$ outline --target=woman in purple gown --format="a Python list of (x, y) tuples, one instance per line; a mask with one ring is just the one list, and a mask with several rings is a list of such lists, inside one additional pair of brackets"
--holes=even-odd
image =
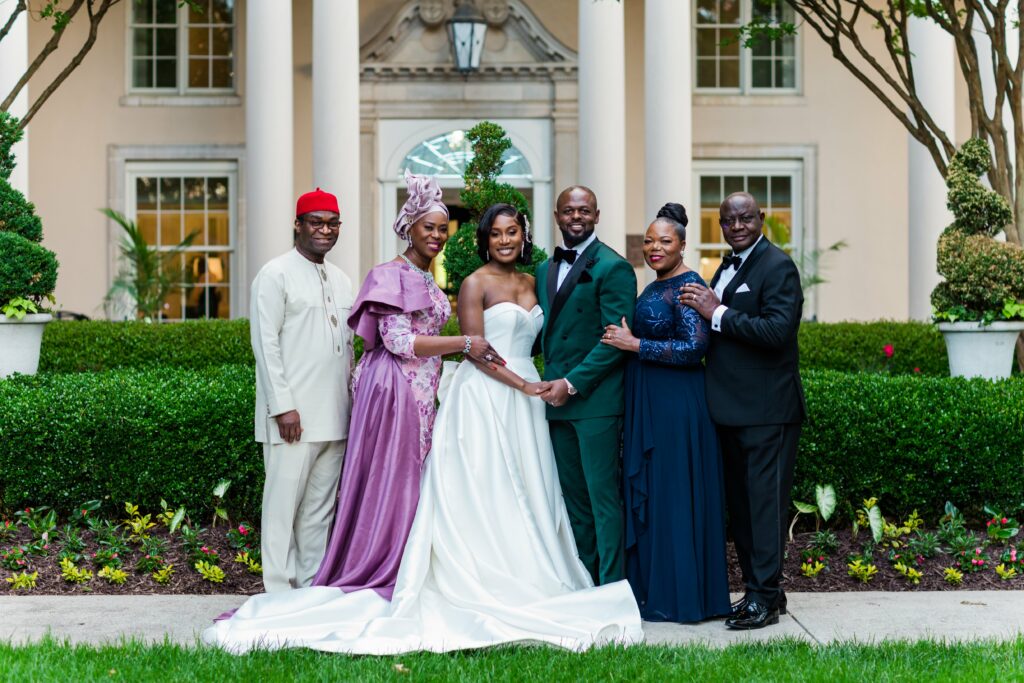
[(448, 237), (448, 212), (435, 179), (406, 173), (409, 196), (393, 226), (397, 234), (409, 243), (404, 253), (370, 271), (353, 306), (348, 324), (364, 341), (364, 353), (353, 375), (354, 396), (346, 458), (339, 487), (337, 511), (324, 559), (312, 585), (333, 586), (348, 592), (368, 587), (390, 600), (400, 562), (419, 497), (422, 464), (430, 448), (442, 355), (463, 352), (482, 363), (502, 363), (502, 359), (482, 336), (439, 336), (452, 311), (448, 300), (428, 271), (431, 260), (440, 253)]

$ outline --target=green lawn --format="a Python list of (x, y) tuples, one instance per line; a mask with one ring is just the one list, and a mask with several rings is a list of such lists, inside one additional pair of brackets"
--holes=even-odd
[(104, 647), (72, 646), (49, 641), (23, 646), (0, 645), (0, 681), (254, 681), (425, 680), (480, 681), (558, 680), (636, 681), (688, 680), (711, 681), (867, 681), (913, 680), (970, 681), (1024, 681), (1024, 638), (1002, 643), (940, 644), (930, 642), (816, 646), (794, 641), (734, 646), (722, 650), (696, 646), (607, 648), (580, 655), (546, 648), (503, 648), (447, 655), (419, 654), (395, 657), (351, 657), (306, 651), (259, 652), (239, 658), (214, 649), (169, 645), (148, 646), (135, 643)]

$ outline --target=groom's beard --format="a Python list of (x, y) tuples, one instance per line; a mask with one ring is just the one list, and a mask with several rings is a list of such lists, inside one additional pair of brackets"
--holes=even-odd
[(560, 229), (565, 246), (570, 248), (574, 247), (590, 238), (590, 237), (594, 232), (594, 228), (591, 228), (590, 230), (580, 235), (576, 235), (564, 230)]

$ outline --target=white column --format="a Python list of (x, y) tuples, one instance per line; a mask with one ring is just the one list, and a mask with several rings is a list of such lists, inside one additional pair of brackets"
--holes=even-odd
[[(27, 69), (28, 61), (28, 12), (22, 12), (7, 35), (0, 43), (0, 100), (5, 98)], [(26, 128), (24, 138), (12, 148), (16, 161), (16, 166), (9, 181), (12, 186), (27, 196), (29, 191), (29, 176), (28, 131)], [(28, 86), (22, 90), (9, 109), (9, 113), (19, 118), (24, 116), (28, 108)], [(3, 20), (7, 19), (7, 14), (2, 14)], [(5, 9), (10, 10), (10, 4)]]
[(536, 245), (544, 249), (550, 256), (553, 252), (553, 211), (552, 182), (550, 178), (533, 179), (533, 223), (531, 227)]
[(289, 250), (292, 246), (295, 203), (293, 161), (293, 67), (291, 2), (277, 2), (273, 0), (251, 0), (246, 7), (246, 44), (245, 111), (247, 203), (246, 210), (247, 277), (244, 289), (248, 299), (248, 284), (267, 261)]
[[(691, 3), (687, 0), (646, 0), (644, 11), (644, 86), (645, 182), (644, 221), (649, 222), (666, 202), (676, 202), (684, 205), (692, 221), (687, 243), (697, 243), (699, 228), (699, 208), (692, 203), (692, 74)], [(697, 267), (691, 256), (690, 267)], [(653, 270), (647, 273), (653, 278)]]
[[(946, 186), (929, 153), (919, 142), (908, 135), (908, 251), (909, 315), (910, 319), (927, 320), (931, 314), (930, 293), (940, 279), (936, 270), (936, 246), (940, 234), (952, 221), (952, 216), (946, 207)], [(913, 64), (918, 94), (923, 104), (937, 123), (952, 139), (955, 135), (954, 124), (955, 101), (954, 88), (956, 68), (953, 38), (928, 19), (912, 19), (909, 26), (909, 42), (913, 52)]]
[(360, 73), (358, 0), (313, 0), (313, 183), (338, 196), (343, 224), (338, 244), (328, 255), (329, 260), (343, 269), (357, 287), (363, 270), (360, 261), (362, 230), (360, 223), (360, 120), (359, 87)]
[(625, 254), (626, 179), (625, 164), (625, 101), (624, 16), (623, 3), (618, 0), (579, 0), (579, 42), (578, 65), (579, 93), (579, 181), (595, 191), (601, 215), (597, 231), (601, 240), (620, 253)]

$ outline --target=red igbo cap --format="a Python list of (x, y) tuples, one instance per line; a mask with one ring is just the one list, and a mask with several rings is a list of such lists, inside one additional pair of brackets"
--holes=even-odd
[(296, 217), (315, 211), (331, 211), (340, 214), (337, 197), (330, 193), (322, 191), (319, 187), (314, 191), (309, 192), (300, 196), (297, 202), (296, 209)]

